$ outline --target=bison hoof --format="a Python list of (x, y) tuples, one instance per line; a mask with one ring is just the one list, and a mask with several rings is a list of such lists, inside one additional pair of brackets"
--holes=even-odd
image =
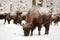
[(39, 33), (38, 35), (40, 35)]
[(27, 36), (29, 35), (25, 35), (23, 36)]
[(5, 23), (4, 22), (4, 24), (5, 24)]
[(48, 36), (48, 33), (44, 33), (47, 34)]
[(32, 36), (31, 34), (30, 36)]

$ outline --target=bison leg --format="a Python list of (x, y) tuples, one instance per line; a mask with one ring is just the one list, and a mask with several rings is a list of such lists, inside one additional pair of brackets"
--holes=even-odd
[(38, 35), (40, 35), (41, 26), (38, 26)]
[(10, 20), (8, 20), (8, 24), (10, 24)]
[(17, 20), (14, 20), (13, 23), (16, 24), (17, 24)]
[(6, 23), (6, 19), (5, 18), (4, 25)]
[(20, 24), (21, 24), (21, 21), (23, 20), (17, 20), (17, 23)]
[(30, 36), (34, 35), (33, 34), (33, 29), (31, 29), (31, 35)]
[(49, 25), (45, 24), (47, 25), (43, 25), (45, 26), (45, 34), (48, 34), (49, 32)]

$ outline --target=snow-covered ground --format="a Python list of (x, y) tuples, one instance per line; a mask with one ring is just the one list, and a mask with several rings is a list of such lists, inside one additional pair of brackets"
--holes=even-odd
[(22, 26), (19, 26), (12, 23), (12, 20), (10, 25), (9, 23), (8, 25), (7, 21), (6, 24), (2, 24), (4, 23), (4, 20), (0, 20), (0, 40), (60, 40), (60, 21), (58, 25), (58, 26), (53, 24), (50, 26), (49, 35), (44, 35), (45, 31), (45, 28), (43, 26), (41, 30), (41, 35), (39, 37), (37, 28), (34, 30), (33, 35), (34, 36), (26, 36), (28, 37), (24, 36), (24, 35), (23, 31)]

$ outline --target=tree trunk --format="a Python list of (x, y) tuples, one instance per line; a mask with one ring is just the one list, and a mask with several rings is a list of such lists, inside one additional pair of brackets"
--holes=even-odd
[(43, 5), (43, 0), (40, 0), (38, 1), (42, 3), (38, 6), (42, 7)]
[(36, 0), (32, 0), (32, 6), (35, 5), (36, 7)]

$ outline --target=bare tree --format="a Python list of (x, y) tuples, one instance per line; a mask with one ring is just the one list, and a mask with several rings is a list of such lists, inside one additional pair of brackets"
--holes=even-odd
[(10, 4), (10, 11), (12, 11), (12, 4)]
[(0, 8), (2, 6), (0, 2)]
[(32, 0), (32, 5), (35, 5), (36, 7), (36, 0)]
[(43, 4), (43, 0), (40, 0), (38, 1), (42, 3), (40, 5), (42, 8)]
[(51, 10), (52, 13), (53, 11), (53, 4), (52, 0), (46, 0), (47, 4), (47, 8), (48, 6)]

